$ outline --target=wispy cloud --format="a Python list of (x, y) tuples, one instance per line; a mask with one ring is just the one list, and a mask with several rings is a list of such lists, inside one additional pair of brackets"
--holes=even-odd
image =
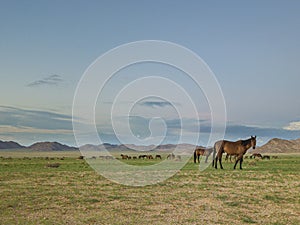
[(11, 140), (18, 141), (23, 144), (27, 145), (31, 144), (36, 141), (42, 141), (46, 140), (53, 141), (57, 141), (73, 145), (75, 144), (75, 141), (72, 128), (72, 116), (65, 114), (48, 111), (17, 108), (16, 107), (0, 106), (0, 140)]
[(169, 102), (165, 101), (145, 101), (140, 103), (139, 104), (139, 105), (149, 107), (155, 108), (158, 107), (164, 107), (173, 106), (173, 104)]
[(39, 80), (34, 81), (26, 85), (28, 87), (36, 87), (44, 85), (57, 85), (62, 82), (63, 82), (63, 80), (61, 76), (56, 74), (52, 75), (46, 77)]
[[(272, 138), (276, 137), (289, 139), (300, 138), (300, 122), (298, 123), (292, 123), (289, 128), (290, 129), (264, 127), (258, 126), (236, 124), (228, 123), (226, 127), (225, 136), (226, 138), (233, 139), (250, 137), (252, 135), (256, 135), (260, 137), (268, 138)], [(167, 130), (167, 135), (179, 135), (181, 130), (192, 133), (209, 134), (212, 130), (210, 121), (206, 120), (199, 120), (191, 118), (184, 118), (180, 119), (165, 119), (166, 126)], [(130, 124), (132, 129), (137, 133), (142, 133), (149, 134), (149, 122), (152, 118), (138, 117), (130, 117)], [(216, 133), (223, 131), (218, 126), (214, 129)]]
[(31, 110), (5, 106), (0, 106), (0, 124), (3, 126), (22, 127), (39, 129), (56, 130), (72, 130), (72, 116), (64, 114), (47, 111), (37, 110)]
[[(69, 143), (75, 142), (72, 130), (72, 116), (66, 114), (49, 111), (26, 109), (4, 106), (0, 106), (0, 139), (11, 140), (24, 140), (24, 142), (34, 140), (61, 140), (66, 143), (65, 139)], [(242, 138), (250, 137), (250, 135), (257, 135), (263, 142), (275, 137), (290, 139), (300, 138), (300, 122), (291, 122), (287, 127), (281, 128), (274, 128), (255, 126), (251, 126), (227, 123), (225, 138), (231, 140)], [(191, 118), (174, 119), (162, 118), (166, 126), (166, 136), (163, 143), (175, 143), (183, 132), (188, 135), (200, 134), (200, 141), (206, 140), (211, 132), (211, 125), (209, 121), (205, 120), (199, 120)], [(151, 123), (151, 117), (133, 116), (129, 118), (130, 128), (133, 134), (141, 138), (145, 138), (156, 134), (156, 130), (161, 129), (162, 123)], [(97, 125), (99, 134), (102, 141), (108, 142), (117, 143), (118, 139), (111, 124), (105, 125), (101, 124)], [(121, 120), (116, 124), (122, 128), (127, 120)], [(120, 135), (129, 135), (126, 131)]]

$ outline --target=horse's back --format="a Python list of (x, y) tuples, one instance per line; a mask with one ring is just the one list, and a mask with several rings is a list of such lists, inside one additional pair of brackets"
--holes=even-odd
[(237, 154), (243, 149), (242, 143), (240, 140), (235, 142), (228, 141), (224, 141), (224, 145), (223, 147), (224, 151), (230, 155)]
[(220, 140), (215, 143), (214, 147), (217, 153), (220, 149), (221, 150), (229, 154), (233, 151), (234, 152), (235, 152), (240, 144), (238, 142), (234, 142), (225, 140)]
[(209, 156), (213, 151), (214, 148), (206, 148), (204, 154), (205, 156)]

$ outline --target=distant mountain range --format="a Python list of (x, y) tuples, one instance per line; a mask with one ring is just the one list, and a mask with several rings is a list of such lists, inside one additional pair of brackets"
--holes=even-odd
[(0, 141), (0, 150), (3, 149), (17, 149), (15, 150), (21, 149), (33, 151), (65, 151), (78, 150), (78, 148), (74, 147), (73, 147), (56, 142), (38, 142), (26, 147), (27, 146), (23, 146), (16, 142), (10, 141)]
[(0, 149), (12, 149), (25, 148), (25, 146), (23, 146), (16, 142), (12, 141), (1, 141), (0, 139)]
[[(103, 150), (114, 151), (126, 151), (130, 150), (145, 151), (151, 150), (162, 151), (174, 150), (176, 148), (183, 150), (189, 150), (194, 148), (195, 146), (188, 144), (181, 144), (177, 145), (173, 144), (168, 144), (160, 145), (155, 148), (154, 149), (155, 145), (145, 146), (137, 146), (133, 144), (123, 145), (119, 145), (104, 143), (105, 144), (96, 145), (88, 144), (80, 147), (81, 150), (88, 151), (99, 151)], [(62, 144), (58, 142), (38, 142), (26, 147), (19, 144), (19, 143), (12, 141), (0, 141), (0, 150), (9, 149), (13, 150), (22, 149), (32, 151), (73, 151), (79, 150), (79, 148)], [(262, 146), (258, 147), (254, 150), (249, 150), (249, 153), (300, 153), (300, 138), (295, 140), (289, 140), (274, 138)]]
[(103, 150), (112, 151), (128, 151), (132, 150), (141, 151), (153, 151), (151, 150), (159, 151), (164, 151), (173, 150), (176, 148), (179, 150), (188, 150), (193, 149), (196, 147), (194, 145), (188, 144), (181, 144), (177, 145), (173, 144), (168, 144), (160, 145), (155, 147), (155, 145), (143, 146), (139, 146), (132, 144), (128, 144), (124, 145), (124, 144), (119, 145), (115, 145), (107, 143), (102, 144), (98, 145), (93, 145), (89, 144), (81, 146), (80, 149), (86, 151), (99, 151)]
[[(103, 150), (114, 151), (128, 151), (133, 150), (144, 151), (153, 150), (160, 151), (173, 150), (176, 148), (183, 150), (186, 149), (190, 149), (195, 146), (188, 144), (178, 144), (180, 145), (170, 144), (160, 145), (155, 148), (155, 145), (145, 146), (138, 146), (133, 144), (123, 145), (125, 144), (118, 145), (106, 143), (102, 144), (98, 145), (87, 144), (80, 147), (81, 150), (88, 151), (99, 151)], [(14, 150), (22, 149), (32, 151), (70, 151), (79, 150), (79, 148), (66, 145), (56, 142), (38, 142), (33, 144), (29, 146), (22, 146), (16, 142), (10, 141), (8, 142), (4, 141), (0, 141), (0, 150), (5, 150), (9, 149)]]
[(255, 149), (256, 150), (251, 151), (251, 153), (300, 153), (300, 138), (295, 140), (288, 140), (276, 138), (273, 138), (264, 145)]

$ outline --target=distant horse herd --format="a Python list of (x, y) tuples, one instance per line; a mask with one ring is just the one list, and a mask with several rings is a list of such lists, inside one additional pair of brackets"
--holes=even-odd
[(148, 155), (146, 154), (141, 155), (137, 156), (133, 156), (121, 154), (120, 157), (121, 155), (121, 159), (128, 159), (126, 160), (133, 159), (155, 159), (153, 158), (158, 159), (162, 159), (162, 156), (157, 154), (157, 156), (156, 154), (154, 158), (153, 155), (149, 154)]
[[(158, 159), (162, 160), (162, 156), (159, 154), (157, 154), (154, 156), (150, 154), (144, 154), (137, 156), (133, 156), (121, 154), (121, 159), (125, 160), (136, 159), (150, 159), (148, 160)], [(180, 155), (176, 155), (173, 153), (171, 153), (167, 155), (166, 159), (171, 160), (181, 161), (181, 157)]]

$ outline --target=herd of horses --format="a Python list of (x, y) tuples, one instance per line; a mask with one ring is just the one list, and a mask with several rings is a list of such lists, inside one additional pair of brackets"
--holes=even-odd
[[(233, 169), (236, 169), (237, 164), (239, 163), (239, 166), (241, 170), (244, 157), (248, 149), (252, 148), (255, 149), (256, 147), (256, 136), (252, 136), (248, 139), (244, 140), (239, 140), (234, 142), (225, 140), (220, 140), (215, 143), (213, 148), (207, 148), (199, 147), (195, 149), (194, 154), (194, 163), (198, 162), (199, 163), (200, 163), (199, 158), (201, 156), (206, 156), (205, 163), (207, 163), (208, 158), (213, 152), (213, 157), (212, 166), (216, 168), (219, 160), (220, 168), (223, 169), (222, 161), (222, 157), (223, 153), (227, 153), (226, 154), (225, 162), (229, 159), (231, 162), (231, 157), (235, 157), (234, 158), (235, 161)], [(253, 153), (250, 157), (250, 159), (255, 158), (267, 159), (270, 160), (270, 156), (268, 155), (262, 155), (259, 153)], [(278, 158), (278, 156), (273, 156), (273, 158)]]
[(220, 140), (215, 143), (213, 148), (205, 148), (199, 147), (195, 149), (194, 154), (194, 163), (198, 162), (199, 164), (199, 157), (202, 156), (206, 156), (205, 162), (207, 163), (208, 158), (213, 152), (213, 157), (212, 166), (216, 168), (219, 160), (220, 168), (223, 169), (222, 161), (222, 157), (223, 153), (227, 153), (226, 157), (227, 161), (229, 156), (230, 160), (231, 160), (231, 156), (235, 156), (235, 161), (234, 168), (235, 170), (237, 165), (239, 162), (240, 168), (241, 169), (242, 169), (243, 157), (249, 148), (250, 150), (251, 146), (254, 150), (256, 147), (256, 136), (252, 136), (248, 139), (244, 140), (239, 140), (234, 142), (225, 140)]
[(155, 159), (153, 158), (158, 159), (162, 159), (162, 156), (160, 155), (156, 155), (154, 158), (153, 155), (149, 154), (149, 155), (144, 154), (142, 155), (137, 156), (139, 157), (135, 156), (131, 156), (122, 154), (120, 155), (122, 159), (128, 159), (126, 160), (133, 159)]
[[(124, 160), (135, 159), (162, 159), (162, 156), (158, 154), (154, 156), (150, 154), (147, 155), (145, 154), (137, 156), (131, 156), (122, 154), (120, 155), (123, 160), (126, 159)], [(180, 155), (176, 155), (172, 153), (171, 152), (168, 156), (167, 154), (167, 159), (172, 160), (181, 160), (181, 156)]]
[[(213, 167), (218, 168), (218, 163), (219, 161), (220, 168), (223, 169), (222, 160), (223, 153), (226, 153), (226, 161), (232, 157), (234, 157), (235, 162), (233, 169), (236, 169), (237, 164), (239, 163), (239, 168), (242, 169), (242, 165), (244, 157), (248, 149), (252, 148), (255, 149), (256, 147), (256, 136), (252, 136), (248, 139), (244, 140), (240, 140), (233, 142), (234, 141), (223, 140), (217, 141), (212, 148), (197, 147), (194, 151), (194, 163), (200, 163), (200, 156), (205, 157), (205, 163), (207, 163), (210, 155), (213, 154), (213, 158), (212, 165)], [(133, 157), (126, 155), (121, 154), (122, 159), (162, 159), (162, 155), (157, 155), (154, 157), (151, 155), (145, 155), (133, 156)], [(270, 156), (266, 155), (263, 156), (259, 153), (255, 153), (250, 156), (250, 158), (270, 159)], [(179, 155), (176, 156), (172, 153), (167, 156), (167, 159), (181, 160), (181, 156)]]

